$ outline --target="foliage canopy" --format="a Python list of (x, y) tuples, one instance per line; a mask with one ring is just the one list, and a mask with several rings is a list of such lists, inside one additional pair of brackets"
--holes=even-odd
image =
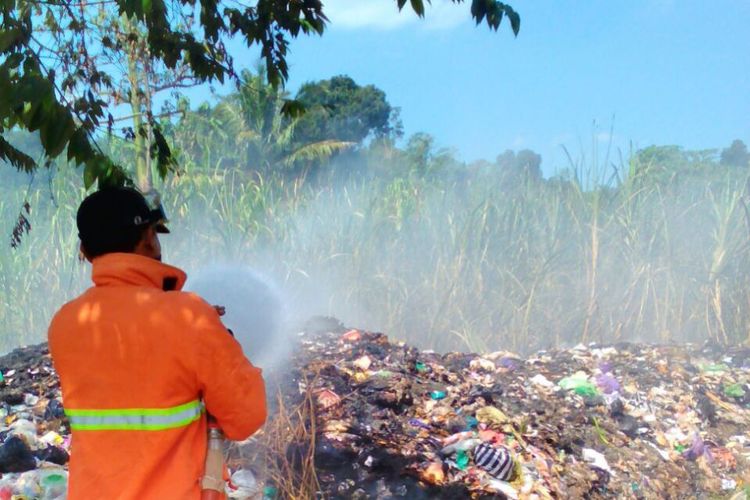
[(302, 140), (309, 141), (331, 138), (358, 143), (362, 142), (370, 136), (380, 138), (400, 134), (401, 125), (398, 116), (398, 110), (391, 107), (384, 92), (373, 85), (360, 86), (351, 77), (340, 75), (327, 80), (307, 83), (302, 86), (295, 98), (304, 105), (306, 110), (297, 127), (297, 134)]
[[(15, 127), (37, 132), (46, 157), (52, 159), (67, 151), (67, 158), (84, 167), (84, 180), (89, 186), (97, 180), (101, 183), (123, 183), (128, 175), (99, 149), (95, 139), (103, 127), (111, 130), (113, 120), (110, 107), (101, 95), (114, 88), (113, 82), (122, 76), (116, 69), (94, 64), (89, 52), (117, 44), (107, 37), (92, 41), (91, 35), (96, 13), (85, 0), (6, 0), (0, 4), (0, 58), (0, 157), (20, 170), (33, 171), (38, 162), (6, 141), (6, 132)], [(102, 0), (94, 3), (108, 5), (109, 11), (134, 26), (133, 32), (144, 38), (147, 59), (168, 69), (184, 67), (197, 82), (209, 82), (236, 79), (235, 64), (225, 42), (231, 38), (240, 36), (248, 47), (258, 46), (265, 63), (269, 84), (281, 86), (288, 76), (287, 56), (290, 39), (302, 34), (323, 34), (327, 21), (322, 0), (260, 0), (247, 4), (231, 1), (205, 0)], [(498, 29), (504, 16), (508, 18), (513, 32), (517, 34), (520, 27), (520, 17), (510, 6), (495, 0), (471, 0), (471, 13), (477, 24), (484, 22), (493, 30)], [(156, 127), (148, 145), (159, 165), (169, 164), (172, 152)], [(424, 0), (409, 0), (411, 7), (420, 16), (425, 15)], [(182, 23), (178, 19), (198, 20), (196, 24)], [(408, 0), (395, 0), (401, 10)], [(134, 134), (144, 137), (146, 129), (138, 129)]]
[[(288, 101), (284, 91), (267, 83), (262, 65), (255, 74), (245, 70), (240, 74), (240, 85), (237, 91), (225, 97), (214, 107), (204, 106), (196, 112), (188, 113), (169, 130), (169, 135), (178, 147), (181, 160), (191, 166), (234, 168), (267, 176), (276, 168), (295, 175), (300, 173), (312, 162), (326, 159), (336, 152), (351, 147), (352, 143), (327, 137), (313, 139), (299, 138), (296, 133), (299, 121), (304, 116), (297, 113), (282, 114), (281, 110)], [(214, 164), (211, 157), (217, 157), (217, 150), (220, 163)]]

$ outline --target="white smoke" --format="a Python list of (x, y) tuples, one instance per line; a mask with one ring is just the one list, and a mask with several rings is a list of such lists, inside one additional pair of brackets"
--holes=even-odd
[(222, 320), (242, 346), (246, 355), (255, 365), (268, 370), (282, 362), (288, 356), (291, 343), (288, 338), (288, 329), (284, 328), (285, 312), (284, 302), (278, 288), (273, 282), (246, 266), (241, 265), (221, 264), (208, 267), (192, 272), (186, 284), (185, 289), (196, 293), (211, 304), (225, 307), (226, 312)]

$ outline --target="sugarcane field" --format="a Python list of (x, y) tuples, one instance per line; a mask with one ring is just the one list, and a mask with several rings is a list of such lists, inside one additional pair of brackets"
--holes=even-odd
[(714, 2), (651, 0), (617, 3), (474, 0), (265, 0), (249, 1), (11, 0), (0, 6), (0, 478), (0, 500), (613, 499), (750, 500), (750, 126), (749, 4), (732, 0)]

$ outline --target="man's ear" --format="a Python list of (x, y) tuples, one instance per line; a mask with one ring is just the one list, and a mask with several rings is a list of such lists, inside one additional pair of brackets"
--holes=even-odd
[(157, 233), (153, 226), (150, 226), (143, 231), (142, 236), (135, 248), (133, 253), (134, 253), (159, 260), (161, 259), (161, 251)]
[(85, 260), (89, 262), (92, 262), (92, 260), (89, 255), (88, 255), (84, 246), (82, 242), (80, 242), (78, 255), (79, 261), (83, 262)]

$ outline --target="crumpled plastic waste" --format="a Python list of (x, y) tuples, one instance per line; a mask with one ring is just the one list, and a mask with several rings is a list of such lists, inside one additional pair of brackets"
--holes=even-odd
[[(479, 354), (422, 351), (374, 332), (345, 328), (335, 321), (307, 325), (286, 372), (278, 376), (283, 394), (292, 401), (311, 393), (315, 418), (314, 458), (321, 497), (332, 498), (645, 498), (745, 498), (750, 481), (750, 347), (721, 348), (714, 345), (659, 346), (623, 343), (609, 346), (581, 345), (568, 349), (541, 351), (525, 358), (503, 351)], [(0, 476), (0, 498), (53, 498), (67, 480), (66, 467), (70, 440), (58, 383), (44, 345), (16, 350), (0, 359), (0, 466), (9, 470)], [(268, 499), (284, 496), (266, 478), (249, 473), (251, 468), (232, 464), (234, 493), (245, 487)], [(477, 449), (499, 450), (512, 460), (512, 476), (495, 477), (486, 467)], [(293, 445), (305, 450), (305, 442), (290, 444), (289, 455)]]
[[(621, 343), (613, 346), (579, 345), (572, 349), (541, 351), (525, 359), (508, 352), (475, 354), (422, 351), (373, 332), (328, 325), (306, 328), (294, 357), (292, 376), (314, 381), (314, 390), (348, 395), (333, 406), (316, 405), (316, 467), (322, 495), (331, 498), (466, 498), (491, 496), (510, 498), (688, 498), (737, 495), (750, 481), (750, 400), (737, 389), (750, 393), (746, 386), (750, 373), (750, 348), (718, 349), (712, 346), (657, 346)], [(501, 471), (512, 470), (512, 476), (493, 476), (499, 462)]]
[(620, 385), (617, 379), (611, 374), (607, 372), (599, 374), (595, 377), (597, 387), (605, 394), (611, 394), (619, 392), (620, 388)]
[(261, 488), (256, 479), (254, 474), (249, 470), (244, 469), (240, 469), (231, 474), (230, 479), (227, 484), (225, 491), (227, 498), (238, 499), (247, 499), (256, 498), (261, 492)]
[(592, 449), (586, 448), (582, 448), (582, 456), (583, 460), (589, 463), (593, 466), (605, 471), (610, 474), (615, 474), (613, 470), (610, 467), (604, 455)]
[(565, 377), (558, 382), (558, 385), (565, 390), (570, 390), (581, 396), (586, 396), (593, 397), (599, 394), (596, 385), (590, 381), (588, 376), (585, 372), (579, 371), (572, 375)]
[(0, 417), (0, 474), (0, 500), (7, 498), (43, 499), (48, 500), (65, 498), (67, 487), (67, 472), (65, 468), (69, 460), (69, 429), (62, 405), (58, 379), (53, 369), (46, 345), (39, 345), (16, 350), (0, 358)]
[(693, 438), (693, 440), (689, 448), (687, 448), (682, 454), (687, 460), (696, 461), (699, 457), (703, 456), (706, 451), (706, 445), (700, 437), (698, 433), (696, 433)]

